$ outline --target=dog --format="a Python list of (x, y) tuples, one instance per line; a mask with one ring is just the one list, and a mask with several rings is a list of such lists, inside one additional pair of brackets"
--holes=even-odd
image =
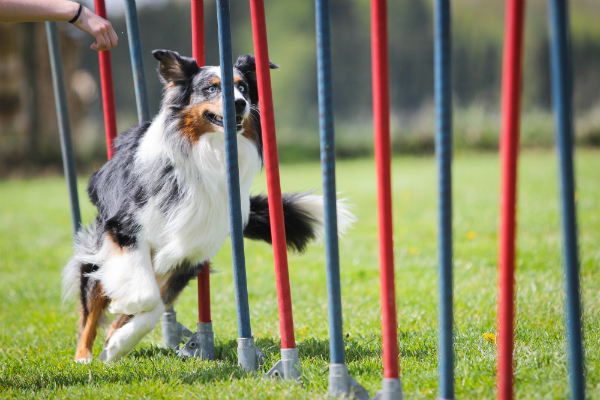
[[(153, 120), (131, 128), (116, 139), (114, 156), (99, 170), (92, 175), (87, 189), (90, 200), (97, 207), (98, 215), (92, 224), (81, 229), (75, 239), (75, 253), (63, 270), (63, 291), (65, 299), (78, 292), (81, 305), (80, 326), (75, 361), (90, 363), (98, 325), (106, 310), (118, 315), (109, 328), (101, 359), (108, 362), (116, 361), (127, 355), (156, 324), (165, 310), (217, 252), (229, 234), (229, 220), (220, 68), (215, 66), (199, 67), (195, 60), (167, 50), (154, 50), (153, 55), (159, 62), (159, 77), (164, 86), (160, 111)], [(249, 195), (254, 176), (262, 170), (263, 160), (255, 59), (251, 54), (239, 57), (234, 67), (235, 105), (242, 217), (245, 237), (271, 243), (268, 203), (265, 195)], [(308, 243), (319, 236), (323, 223), (323, 197), (307, 193), (284, 193), (283, 202), (287, 247), (302, 252)], [(342, 233), (354, 219), (344, 201), (338, 200), (338, 227)], [(270, 63), (270, 69), (278, 68), (277, 64)]]

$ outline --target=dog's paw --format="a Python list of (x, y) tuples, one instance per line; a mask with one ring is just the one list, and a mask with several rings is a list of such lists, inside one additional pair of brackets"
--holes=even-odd
[(148, 296), (141, 296), (125, 298), (113, 299), (109, 306), (108, 311), (113, 314), (121, 314), (132, 315), (153, 310), (158, 304), (160, 300), (160, 295), (150, 295)]
[(130, 350), (123, 348), (121, 341), (117, 340), (118, 341), (111, 340), (106, 345), (99, 356), (99, 359), (106, 363), (116, 362), (123, 358)]
[(74, 360), (76, 363), (87, 364), (88, 364), (92, 362), (93, 356), (91, 352), (87, 351), (87, 349), (84, 351), (78, 351), (76, 355)]

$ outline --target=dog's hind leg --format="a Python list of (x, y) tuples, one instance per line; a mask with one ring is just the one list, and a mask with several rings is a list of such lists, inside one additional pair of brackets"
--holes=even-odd
[(85, 300), (85, 304), (82, 304), (81, 328), (76, 350), (75, 362), (87, 363), (92, 360), (92, 351), (97, 332), (98, 321), (102, 314), (108, 303), (108, 299), (104, 295), (102, 288), (99, 282), (95, 281), (87, 282), (90, 288), (87, 292), (87, 296)]

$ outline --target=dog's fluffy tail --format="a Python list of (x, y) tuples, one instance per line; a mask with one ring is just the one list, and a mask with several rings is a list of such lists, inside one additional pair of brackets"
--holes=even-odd
[[(306, 246), (311, 240), (315, 240), (322, 235), (324, 222), (324, 203), (323, 196), (306, 193), (283, 193), (282, 198), (285, 229), (287, 246), (289, 249), (301, 252), (305, 250)], [(250, 210), (249, 221), (244, 230), (244, 236), (254, 240), (262, 240), (272, 244), (267, 195), (257, 195), (250, 198)], [(345, 199), (337, 199), (337, 211), (338, 233), (343, 234), (357, 218), (349, 210), (349, 206)]]

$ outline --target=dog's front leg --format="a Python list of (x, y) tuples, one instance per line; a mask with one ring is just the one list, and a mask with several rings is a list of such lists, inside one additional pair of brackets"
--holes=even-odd
[(106, 296), (111, 300), (108, 311), (114, 314), (122, 314), (131, 315), (154, 310), (160, 300), (160, 294), (151, 262), (150, 248), (147, 243), (139, 242), (134, 246), (122, 248), (111, 242), (107, 242), (111, 249), (105, 262), (99, 270), (89, 275), (101, 281)]
[(134, 315), (123, 325), (119, 328), (115, 330), (113, 334), (109, 338), (100, 356), (102, 360), (109, 362), (117, 361), (130, 352), (139, 342), (144, 336), (154, 328), (166, 308), (163, 302), (159, 299), (159, 304), (152, 310)]

